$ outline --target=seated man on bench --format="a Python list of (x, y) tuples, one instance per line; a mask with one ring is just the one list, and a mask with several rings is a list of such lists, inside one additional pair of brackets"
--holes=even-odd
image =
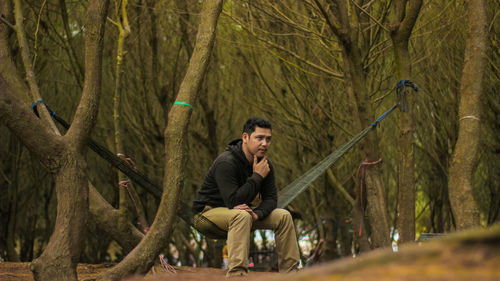
[[(228, 255), (228, 271), (226, 276), (245, 276), (248, 271), (248, 261), (250, 242), (250, 232), (254, 229), (274, 229), (278, 261), (279, 272), (289, 272), (297, 269), (300, 260), (295, 230), (291, 215), (287, 210), (277, 208), (277, 191), (275, 185), (274, 169), (266, 154), (271, 142), (272, 127), (269, 121), (254, 117), (247, 120), (243, 128), (242, 138), (231, 142), (225, 151), (216, 158), (208, 172), (193, 204), (193, 208), (196, 214), (194, 218), (194, 226), (202, 233), (211, 238), (222, 238), (227, 232)], [(261, 201), (258, 206), (251, 205), (256, 197), (260, 197)]]

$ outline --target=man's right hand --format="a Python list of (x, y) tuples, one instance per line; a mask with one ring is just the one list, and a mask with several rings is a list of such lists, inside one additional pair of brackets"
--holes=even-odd
[(253, 168), (253, 172), (258, 174), (263, 178), (265, 178), (268, 174), (270, 171), (269, 165), (268, 163), (267, 156), (264, 156), (259, 163), (256, 155), (254, 155)]

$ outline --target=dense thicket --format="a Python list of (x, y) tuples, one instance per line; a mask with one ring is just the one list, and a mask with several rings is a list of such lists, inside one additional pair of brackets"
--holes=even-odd
[[(189, 125), (188, 152), (182, 196), (184, 201), (190, 203), (214, 157), (233, 139), (240, 137), (242, 124), (248, 116), (263, 116), (273, 122), (273, 144), (270, 154), (277, 171), (277, 187), (282, 188), (353, 136), (396, 102), (395, 85), (398, 81), (389, 29), (392, 7), (385, 1), (290, 1), (238, 0), (224, 2), (213, 54)], [(458, 135), (458, 101), (467, 27), (465, 1), (429, 1), (424, 1), (409, 41), (411, 79), (420, 87), (413, 104), (415, 159), (415, 209), (416, 233), (455, 231), (455, 226), (447, 190), (451, 157)], [(122, 141), (123, 151), (138, 169), (158, 183), (163, 182), (165, 129), (168, 115), (193, 50), (199, 18), (200, 1), (171, 1), (130, 0), (127, 7), (130, 32), (124, 40), (124, 53), (120, 76)], [(370, 213), (358, 214), (359, 190), (358, 167), (365, 157), (375, 154), (382, 160), (376, 172), (383, 188), (390, 235), (397, 229), (398, 195), (398, 113), (392, 113), (368, 139), (355, 148), (288, 206), (301, 217), (296, 222), (302, 236), (307, 230), (314, 245), (320, 238), (327, 241), (326, 259), (349, 255), (361, 248), (363, 241), (357, 239), (361, 220), (365, 221), (362, 232), (369, 235), (375, 231)], [(86, 1), (38, 0), (23, 1), (24, 24), (36, 76), (42, 98), (59, 115), (69, 121), (73, 119), (84, 83), (84, 43)], [(0, 125), (0, 257), (5, 260), (30, 261), (41, 254), (53, 230), (56, 213), (54, 182), (49, 173), (6, 127)], [(500, 136), (500, 100), (497, 93), (500, 79), (499, 1), (488, 1), (488, 65), (483, 81), (479, 162), (474, 173), (473, 194), (481, 213), (481, 225), (490, 225), (500, 219)], [(91, 138), (115, 151), (113, 96), (115, 88), (118, 28), (113, 24), (119, 21), (119, 1), (112, 1), (107, 22), (103, 61), (103, 85), (98, 119)], [(164, 245), (166, 255), (172, 260), (180, 260), (182, 264), (202, 263), (201, 256), (212, 257), (219, 251), (218, 244), (202, 238), (180, 219), (172, 234), (170, 246)], [(118, 172), (90, 150), (87, 155), (89, 180), (113, 207), (119, 207)], [(126, 253), (101, 229), (91, 222), (81, 261), (94, 263), (119, 259)], [(343, 22), (339, 15), (332, 12), (340, 2), (347, 4), (353, 49), (359, 50), (356, 63), (348, 64), (345, 38), (333, 32), (319, 6), (329, 9), (333, 21)], [(5, 22), (13, 22), (13, 18), (6, 14), (2, 19), (2, 43), (8, 43), (8, 49), (19, 70), (23, 70), (20, 47), (15, 32)], [(153, 221), (159, 201), (135, 184), (149, 224)], [(352, 80), (352, 68), (359, 67), (359, 80)], [(363, 113), (360, 104), (370, 109)]]

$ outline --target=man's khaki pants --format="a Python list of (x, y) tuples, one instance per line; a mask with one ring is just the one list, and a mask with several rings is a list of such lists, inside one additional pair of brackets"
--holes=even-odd
[(227, 276), (242, 275), (246, 275), (248, 271), (248, 261), (250, 242), (250, 231), (256, 229), (272, 229), (275, 233), (275, 239), (278, 258), (278, 267), (280, 272), (288, 272), (297, 268), (300, 259), (295, 230), (292, 218), (289, 212), (283, 209), (274, 209), (269, 216), (261, 220), (253, 221), (252, 216), (246, 211), (221, 207), (216, 208), (205, 208), (201, 215), (212, 222), (220, 228), (228, 232), (227, 240), (228, 248), (228, 258), (229, 262)]

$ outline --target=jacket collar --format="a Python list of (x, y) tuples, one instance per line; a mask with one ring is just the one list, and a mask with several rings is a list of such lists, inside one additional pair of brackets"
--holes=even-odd
[(242, 139), (235, 139), (229, 143), (227, 148), (225, 149), (231, 152), (239, 162), (241, 162), (245, 165), (250, 167), (251, 169), (251, 166), (246, 157), (242, 149)]

